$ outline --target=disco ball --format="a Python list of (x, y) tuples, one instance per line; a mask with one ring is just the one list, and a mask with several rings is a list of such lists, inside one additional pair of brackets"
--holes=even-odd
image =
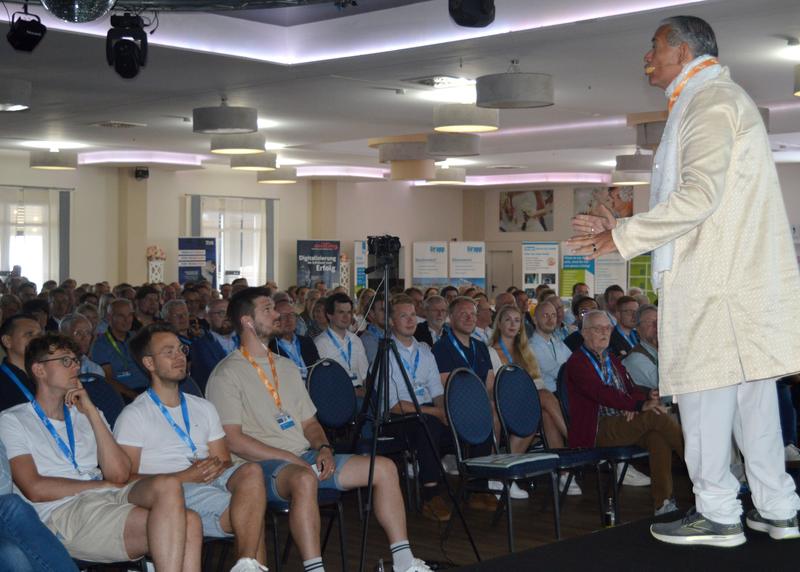
[(109, 12), (115, 4), (115, 0), (41, 0), (42, 5), (51, 13), (58, 18), (65, 21), (75, 23), (83, 23), (97, 20)]

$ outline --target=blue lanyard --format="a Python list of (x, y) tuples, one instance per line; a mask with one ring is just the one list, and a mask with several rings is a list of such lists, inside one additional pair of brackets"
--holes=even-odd
[(347, 363), (348, 370), (351, 368), (352, 344), (352, 340), (347, 336), (348, 345), (347, 346), (347, 354), (345, 354), (343, 347), (332, 333), (330, 329), (327, 329), (326, 332), (328, 336), (334, 344), (337, 349), (342, 357)]
[(66, 405), (63, 405), (64, 418), (68, 437), (69, 445), (64, 442), (47, 416), (41, 407), (27, 388), (13, 371), (4, 362), (0, 367), (5, 374), (14, 382), (26, 398), (31, 404), (35, 412), (55, 441), (59, 448), (77, 471), (79, 469), (76, 461), (74, 432), (70, 412)]
[[(451, 342), (453, 346), (460, 355), (468, 367), (475, 373), (476, 365), (471, 362), (467, 357), (465, 353), (458, 342), (450, 329), (447, 330), (447, 335)], [(475, 340), (470, 337), (470, 348), (472, 351), (475, 360), (477, 360), (477, 349), (475, 346)]]
[(637, 345), (639, 341), (638, 333), (634, 330), (632, 330), (630, 336), (625, 335), (623, 331), (620, 329), (619, 325), (616, 325), (615, 328), (617, 331), (630, 346), (633, 347)]
[(513, 359), (504, 342), (501, 336), (498, 339), (500, 347), (504, 354), (506, 358), (509, 365), (511, 365), (514, 363)]
[(605, 360), (606, 374), (604, 377), (599, 363), (595, 357), (591, 353), (587, 351), (585, 347), (581, 346), (581, 350), (589, 359), (602, 382), (606, 385), (614, 385), (613, 382), (612, 366), (610, 357), (607, 353)]
[(411, 377), (414, 382), (416, 381), (416, 376), (419, 364), (420, 355), (419, 349), (417, 349), (414, 356), (414, 363), (413, 368), (405, 359), (400, 351), (398, 351), (398, 355), (399, 354), (404, 367)]
[(305, 377), (307, 371), (307, 367), (304, 362), (302, 357), (300, 345), (298, 336), (294, 336), (293, 342), (293, 346), (282, 339), (277, 340), (278, 345), (297, 366), (300, 370), (303, 377)]
[(183, 440), (195, 455), (198, 449), (190, 436), (190, 425), (188, 409), (184, 394), (180, 391), (180, 403), (183, 419), (186, 429), (185, 431), (178, 425), (152, 388), (148, 388), (147, 393), (152, 400), (159, 408), (163, 415), (177, 435)]

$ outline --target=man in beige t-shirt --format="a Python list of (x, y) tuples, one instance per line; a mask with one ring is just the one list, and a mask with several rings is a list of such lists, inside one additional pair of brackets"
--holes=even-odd
[[(207, 391), (208, 399), (217, 407), (230, 451), (238, 458), (261, 463), (269, 500), (291, 502), (290, 529), (302, 557), (305, 572), (323, 572), (320, 544), (320, 520), (317, 499), (317, 489), (347, 490), (368, 485), (369, 457), (335, 454), (315, 416), (316, 410), (305, 388), (300, 372), (292, 361), (269, 351), (267, 346), (278, 318), (269, 290), (262, 288), (246, 288), (231, 296), (228, 314), (241, 340), (241, 347), (219, 363), (210, 376)], [(404, 505), (394, 464), (386, 458), (378, 457), (375, 464), (374, 483), (375, 513), (391, 544), (394, 572), (429, 572), (429, 567), (412, 555), (408, 541)]]

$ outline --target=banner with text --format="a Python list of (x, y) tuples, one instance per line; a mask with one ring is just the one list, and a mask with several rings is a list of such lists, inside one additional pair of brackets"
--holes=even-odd
[(470, 284), (484, 290), (486, 282), (485, 275), (486, 270), (485, 261), (485, 242), (462, 242), (449, 242), (449, 270), (450, 284), (458, 287)]
[(363, 240), (355, 240), (354, 255), (354, 262), (353, 266), (354, 272), (354, 294), (357, 295), (362, 289), (367, 287), (367, 277), (364, 270), (368, 267), (368, 258), (367, 241)]
[(332, 288), (340, 283), (340, 242), (329, 240), (297, 240), (297, 285), (312, 287), (319, 281), (323, 281), (327, 288)]
[(586, 259), (584, 256), (572, 254), (571, 249), (564, 243), (562, 243), (561, 272), (560, 288), (559, 295), (563, 298), (571, 298), (574, 285), (578, 283), (584, 283), (588, 285), (590, 297), (595, 295), (595, 261)]
[(626, 285), (628, 281), (628, 263), (622, 256), (617, 253), (610, 253), (601, 257), (596, 260), (595, 291), (602, 294), (610, 285), (617, 285), (627, 290)]
[(178, 280), (180, 284), (202, 280), (207, 280), (213, 288), (217, 288), (216, 255), (216, 238), (190, 237), (178, 237)]
[(555, 242), (541, 242), (523, 241), (522, 246), (522, 260), (523, 288), (531, 299), (535, 297), (535, 288), (541, 284), (546, 284), (558, 293), (558, 276), (559, 244)]
[(441, 287), (449, 284), (448, 277), (448, 243), (443, 241), (437, 242), (414, 242), (413, 247), (413, 264), (412, 268), (413, 274), (412, 285), (420, 287)]

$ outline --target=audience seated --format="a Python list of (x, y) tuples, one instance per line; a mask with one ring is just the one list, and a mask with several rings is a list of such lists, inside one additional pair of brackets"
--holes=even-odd
[(622, 362), (632, 379), (635, 385), (646, 390), (658, 389), (658, 308), (652, 305), (638, 307), (636, 314), (636, 331), (639, 335), (639, 342), (631, 350)]
[(45, 330), (55, 332), (59, 331), (60, 323), (64, 316), (70, 312), (72, 304), (69, 293), (63, 288), (54, 288), (49, 293), (48, 297), (50, 306), (49, 311), (49, 317), (46, 325)]
[(147, 387), (148, 379), (131, 358), (128, 347), (128, 343), (133, 334), (130, 332), (133, 318), (133, 310), (131, 302), (126, 299), (115, 299), (109, 306), (109, 328), (104, 334), (97, 337), (92, 348), (91, 359), (104, 369), (106, 380), (114, 386), (123, 397), (129, 400), (133, 399)]
[(472, 297), (476, 304), (476, 326), (471, 336), (484, 344), (488, 344), (492, 335), (492, 328), (493, 318), (491, 305), (485, 297), (478, 298)]
[[(308, 324), (308, 336), (314, 339), (323, 333), (328, 327), (328, 321), (325, 309), (326, 305), (326, 298), (320, 297), (315, 300), (312, 305), (311, 320)], [(315, 290), (314, 292), (319, 292)]]
[(202, 530), (198, 516), (185, 508), (180, 482), (172, 476), (145, 478), (129, 483), (130, 461), (113, 437), (105, 420), (77, 379), (79, 368), (78, 351), (71, 339), (50, 333), (30, 341), (25, 354), (26, 372), (35, 381), (36, 393), (29, 398), (32, 404), (24, 403), (7, 410), (0, 415), (0, 437), (7, 450), (14, 482), (21, 492), (33, 505), (42, 521), (62, 542), (72, 557), (97, 562), (125, 561), (149, 554), (158, 570), (171, 571), (198, 569), (202, 542)]
[[(188, 346), (191, 346), (195, 337), (199, 337), (203, 335), (203, 331), (199, 326), (199, 321), (194, 317), (194, 326), (193, 328), (187, 303), (181, 299), (175, 299), (165, 303), (161, 311), (162, 320), (169, 324), (174, 328), (182, 342)], [(199, 294), (194, 292), (199, 298)]]
[(423, 309), (423, 304), (425, 297), (421, 289), (413, 287), (405, 289), (404, 294), (410, 297), (414, 303), (417, 323), (420, 323), (425, 320)]
[[(320, 543), (320, 522), (317, 500), (317, 488), (349, 489), (366, 486), (370, 459), (362, 456), (335, 455), (315, 414), (315, 409), (294, 362), (268, 351), (267, 346), (278, 316), (267, 289), (249, 288), (232, 295), (228, 313), (241, 340), (241, 349), (227, 356), (213, 372), (208, 387), (208, 397), (217, 408), (230, 450), (236, 457), (261, 462), (269, 498), (291, 502), (290, 528), (307, 572), (323, 570)], [(374, 481), (374, 513), (387, 535), (392, 549), (393, 569), (398, 572), (425, 572), (431, 569), (411, 554), (405, 522), (405, 510), (394, 463), (380, 456), (375, 464)], [(349, 320), (353, 306), (346, 296), (332, 295), (330, 316), (336, 321), (337, 328), (346, 330), (345, 316)], [(341, 332), (335, 332), (341, 343), (346, 338)]]
[[(565, 308), (562, 300), (553, 290), (547, 289), (542, 292), (542, 296), (539, 301), (542, 302), (547, 301), (552, 305), (556, 312), (556, 327), (553, 334), (562, 341), (567, 338), (570, 334), (576, 330), (576, 327), (572, 325), (568, 325), (565, 321)], [(534, 317), (534, 324), (536, 322)]]
[(636, 318), (639, 305), (637, 301), (633, 298), (628, 296), (621, 296), (616, 300), (615, 311), (616, 324), (612, 333), (610, 344), (610, 350), (618, 359), (623, 360), (639, 342), (639, 335), (636, 329)]
[(80, 366), (80, 374), (91, 374), (98, 375), (105, 378), (105, 372), (101, 366), (89, 358), (89, 354), (94, 337), (92, 325), (86, 317), (77, 313), (72, 313), (64, 317), (60, 324), (60, 332), (74, 341), (79, 352)]
[(573, 283), (571, 300), (569, 307), (565, 309), (565, 316), (564, 320), (567, 325), (574, 326), (577, 317), (573, 314), (571, 306), (574, 301), (581, 297), (590, 297), (590, 291), (588, 285), (582, 282), (578, 282), (574, 284)]
[(367, 323), (366, 327), (361, 333), (360, 338), (365, 350), (367, 360), (370, 365), (373, 363), (378, 351), (379, 340), (383, 338), (386, 326), (385, 321), (385, 303), (382, 294), (378, 294), (372, 297), (372, 303), (366, 317)]
[(587, 297), (583, 297), (573, 301), (572, 306), (573, 313), (576, 317), (576, 324), (577, 329), (563, 340), (565, 344), (573, 352), (582, 346), (584, 341), (581, 330), (583, 317), (589, 312), (598, 309), (598, 304), (594, 298)]
[(513, 294), (515, 302), (523, 317), (523, 322), (526, 335), (529, 340), (533, 334), (534, 329), (534, 325), (532, 317), (529, 312), (530, 306), (529, 298), (527, 294), (524, 290), (516, 290)]
[(160, 303), (160, 296), (158, 290), (152, 286), (145, 285), (138, 289), (134, 300), (135, 312), (132, 324), (132, 331), (137, 331), (141, 328), (157, 321)]
[(25, 351), (29, 342), (43, 331), (40, 324), (33, 315), (23, 314), (18, 314), (5, 320), (0, 328), (0, 343), (6, 351), (6, 356), (0, 366), (0, 412), (16, 405), (28, 402), (26, 391), (32, 394), (36, 391), (32, 380), (28, 378), (25, 368)]
[(274, 308), (280, 316), (276, 334), (271, 339), (269, 345), (270, 350), (275, 353), (291, 359), (299, 369), (302, 379), (306, 381), (310, 370), (320, 359), (316, 345), (310, 337), (295, 334), (295, 322), (297, 318), (293, 306), (287, 301), (276, 303)]
[(200, 337), (193, 340), (190, 352), (190, 369), (192, 378), (204, 393), (209, 377), (214, 368), (223, 358), (236, 349), (238, 341), (233, 332), (233, 327), (227, 316), (228, 301), (224, 299), (210, 301), (206, 315), (209, 323), (209, 329)]
[(232, 463), (218, 414), (214, 406), (203, 398), (184, 394), (178, 386), (186, 376), (188, 348), (180, 342), (171, 325), (154, 323), (142, 328), (130, 341), (131, 353), (139, 366), (149, 374), (150, 388), (122, 411), (114, 427), (114, 436), (129, 459), (133, 478), (143, 475), (167, 475), (177, 479), (182, 485), (186, 508), (200, 514), (204, 537), (222, 538), (234, 535), (238, 559), (232, 570), (236, 572), (256, 572), (268, 569), (258, 563), (266, 563), (264, 520), (267, 499), (262, 471), (258, 463)]
[(616, 305), (618, 299), (625, 295), (624, 290), (618, 285), (614, 284), (606, 288), (606, 289), (603, 295), (603, 301), (604, 303), (603, 308), (607, 313), (612, 325), (616, 325), (617, 322), (616, 317)]
[(346, 294), (336, 293), (325, 299), (325, 313), (330, 326), (314, 340), (320, 357), (334, 360), (348, 372), (359, 397), (364, 395), (363, 385), (368, 374), (369, 364), (361, 339), (349, 330), (353, 314), (353, 305), (351, 299)]
[(424, 300), (423, 306), (425, 314), (425, 321), (419, 323), (415, 331), (414, 336), (418, 341), (426, 343), (431, 349), (444, 335), (446, 326), (445, 324), (447, 317), (447, 302), (441, 295), (434, 294)]
[(683, 459), (683, 440), (680, 428), (661, 403), (656, 389), (646, 393), (635, 386), (624, 367), (608, 350), (613, 328), (605, 312), (591, 311), (583, 317), (584, 344), (568, 359), (565, 368), (565, 380), (569, 398), (569, 443), (570, 447), (619, 446), (637, 445), (648, 450), (652, 482), (651, 495), (656, 515), (676, 510), (672, 482), (672, 453), (676, 453)]

